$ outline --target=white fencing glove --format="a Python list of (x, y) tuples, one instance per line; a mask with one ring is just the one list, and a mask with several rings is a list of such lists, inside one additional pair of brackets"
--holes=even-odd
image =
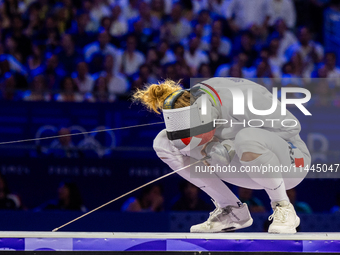
[(233, 141), (229, 140), (225, 140), (221, 142), (213, 142), (209, 143), (205, 149), (206, 154), (211, 158), (205, 161), (211, 165), (215, 165), (217, 164), (223, 166), (228, 166), (232, 160), (235, 155), (235, 150), (233, 145)]

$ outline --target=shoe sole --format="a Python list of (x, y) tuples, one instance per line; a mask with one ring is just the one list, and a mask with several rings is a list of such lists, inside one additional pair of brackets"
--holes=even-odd
[(295, 227), (293, 228), (287, 229), (281, 230), (283, 229), (274, 229), (269, 231), (268, 229), (268, 233), (273, 234), (295, 234), (297, 232), (296, 229), (300, 224), (300, 219), (298, 216), (295, 223)]
[(221, 229), (211, 230), (205, 230), (199, 231), (201, 230), (192, 231), (190, 230), (191, 233), (223, 233), (233, 231), (240, 229), (242, 229), (251, 226), (253, 222), (253, 219), (251, 218), (243, 224), (238, 226)]
[(240, 226), (238, 227), (231, 227), (222, 229), (221, 232), (228, 232), (236, 230), (245, 228), (251, 226), (253, 222), (253, 220), (251, 217), (249, 220)]

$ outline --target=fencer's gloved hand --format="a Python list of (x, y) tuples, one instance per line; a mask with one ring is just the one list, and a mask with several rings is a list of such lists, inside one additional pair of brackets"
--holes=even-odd
[(225, 166), (229, 165), (235, 155), (235, 151), (232, 140), (225, 140), (220, 143), (221, 142), (213, 142), (209, 143), (205, 149), (206, 154), (211, 158), (206, 160), (210, 165), (215, 165), (217, 164), (221, 166)]

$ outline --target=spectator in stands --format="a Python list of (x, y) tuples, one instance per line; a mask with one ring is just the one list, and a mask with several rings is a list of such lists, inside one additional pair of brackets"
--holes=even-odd
[[(293, 62), (288, 62), (283, 65), (282, 69), (281, 86), (286, 87), (284, 86), (291, 87), (303, 87), (304, 85), (302, 78), (296, 74), (296, 64), (291, 63)], [(297, 59), (298, 63), (299, 63), (298, 58)], [(299, 66), (299, 64), (298, 64), (297, 66)]]
[(255, 44), (255, 38), (254, 36), (251, 32), (247, 31), (243, 33), (239, 39), (237, 37), (234, 43), (234, 49), (233, 54), (234, 52), (234, 57), (241, 53), (241, 52), (246, 54), (247, 56), (247, 62), (245, 66), (249, 68), (253, 66), (258, 56), (258, 52), (256, 50), (254, 46)]
[(104, 63), (104, 71), (103, 71), (98, 75), (106, 78), (109, 93), (116, 96), (121, 95), (128, 92), (129, 86), (125, 77), (118, 73), (114, 73), (114, 61), (113, 56), (109, 54), (105, 56)]
[(278, 20), (284, 20), (287, 25), (290, 29), (294, 28), (296, 23), (296, 12), (293, 0), (269, 0), (267, 4), (268, 17), (269, 16), (270, 17), (269, 22), (269, 26), (273, 26)]
[(15, 41), (17, 46), (17, 50), (21, 57), (21, 59), (17, 59), (22, 63), (25, 64), (26, 62), (27, 57), (31, 54), (31, 41), (23, 32), (23, 21), (20, 15), (11, 15), (11, 32), (10, 30), (11, 38)]
[(94, 80), (92, 76), (92, 75), (89, 74), (87, 62), (82, 61), (77, 64), (75, 73), (73, 73), (72, 77), (77, 86), (78, 89), (80, 93), (84, 94), (92, 91), (94, 86)]
[(68, 32), (69, 33), (73, 36), (76, 48), (82, 49), (87, 45), (95, 41), (95, 36), (94, 32), (92, 28), (92, 24), (88, 13), (79, 10), (77, 15), (76, 18), (76, 23), (70, 29)]
[(337, 60), (336, 54), (333, 52), (327, 52), (325, 56), (325, 67), (326, 67), (328, 72), (327, 74), (327, 78), (335, 78), (339, 79), (340, 77), (340, 67), (336, 66)]
[(169, 44), (164, 40), (158, 44), (157, 53), (160, 64), (163, 65), (175, 62), (176, 60), (175, 56), (173, 52), (169, 47)]
[(199, 78), (210, 78), (212, 77), (211, 68), (210, 70), (210, 65), (205, 63), (203, 63), (203, 65), (202, 63), (198, 69), (198, 73), (197, 76)]
[(229, 76), (230, 66), (236, 64), (240, 69), (241, 67), (241, 75), (237, 70), (236, 74), (240, 75), (237, 77), (250, 78), (254, 78), (256, 74), (256, 68), (252, 66), (248, 69), (246, 65), (248, 62), (248, 56), (244, 52), (240, 52), (239, 54), (235, 56), (232, 64), (224, 64), (219, 66), (216, 71), (215, 74), (216, 77), (227, 77)]
[(280, 42), (279, 43), (278, 56), (281, 58), (285, 57), (285, 53), (287, 50), (287, 49), (298, 42), (296, 36), (289, 30), (287, 28), (285, 21), (281, 19), (278, 19), (275, 25), (275, 29), (272, 35), (271, 34), (271, 38), (278, 38)]
[(150, 68), (151, 74), (155, 76), (157, 79), (161, 77), (161, 73), (162, 71), (161, 67), (160, 60), (157, 49), (153, 48), (150, 48), (147, 53), (146, 56), (146, 62), (144, 62), (150, 66)]
[(127, 0), (129, 1), (125, 1), (126, 3), (124, 6), (124, 1), (121, 1), (121, 8), (123, 13), (123, 17), (127, 20), (129, 20), (136, 19), (138, 16), (139, 15), (138, 10), (139, 0)]
[(128, 26), (127, 22), (122, 14), (122, 12), (121, 8), (117, 3), (116, 5), (112, 7), (111, 16), (111, 23), (109, 31), (110, 35), (114, 37), (121, 37), (125, 35), (128, 31)]
[(150, 6), (149, 5), (149, 4), (143, 1), (139, 3), (139, 16), (136, 21), (139, 20), (141, 21), (143, 25), (143, 29), (154, 30), (154, 31), (159, 30), (159, 29), (161, 25), (161, 21), (154, 15), (152, 15)]
[(21, 93), (18, 91), (16, 90), (18, 89), (17, 82), (13, 73), (9, 72), (6, 72), (3, 76), (2, 74), (0, 86), (1, 87), (0, 94), (0, 99), (5, 100), (13, 101), (17, 101), (21, 99)]
[(232, 0), (208, 0), (209, 8), (213, 13), (218, 15), (221, 18), (226, 18), (226, 15), (230, 4)]
[(104, 103), (109, 102), (113, 102), (116, 100), (116, 96), (114, 94), (110, 93), (109, 92), (106, 78), (102, 76), (99, 76), (95, 83), (95, 85), (93, 89), (91, 94), (87, 94), (86, 97), (86, 101), (91, 102), (99, 102)]
[(133, 90), (138, 89), (142, 89), (145, 85), (146, 84), (153, 84), (157, 83), (157, 79), (156, 78), (151, 72), (150, 66), (146, 64), (144, 64), (140, 66), (138, 75), (133, 82), (132, 88)]
[(48, 51), (54, 51), (59, 45), (60, 37), (60, 33), (57, 26), (57, 21), (55, 17), (54, 16), (50, 16), (46, 18), (45, 22), (45, 26), (44, 30), (40, 34), (38, 39), (44, 41), (45, 41), (46, 45)]
[(216, 37), (219, 38), (220, 43), (219, 44), (217, 50), (219, 54), (226, 57), (230, 55), (232, 47), (231, 42), (227, 37), (223, 35), (223, 29), (224, 31), (223, 25), (223, 21), (220, 19), (216, 20), (215, 20), (212, 25), (212, 31), (211, 36), (205, 37), (203, 40), (207, 43), (208, 43), (210, 51), (213, 47), (217, 47), (215, 46), (213, 46), (213, 41), (214, 42), (212, 37)]
[(280, 42), (278, 38), (274, 38), (270, 41), (269, 46), (269, 55), (268, 62), (272, 70), (275, 77), (279, 78), (281, 75), (281, 70), (283, 65), (287, 62), (284, 56), (280, 56), (279, 53), (279, 48)]
[(18, 44), (14, 38), (10, 36), (7, 36), (5, 40), (5, 45), (6, 53), (7, 53), (15, 58), (15, 60), (22, 64), (24, 60), (23, 61), (23, 57), (21, 53), (18, 49)]
[(62, 211), (66, 210), (77, 211), (86, 212), (87, 210), (85, 206), (83, 204), (81, 195), (78, 187), (76, 183), (74, 182), (67, 181), (60, 183), (60, 184), (57, 191), (58, 197), (57, 199), (52, 200), (48, 201), (37, 208), (36, 207), (35, 211), (54, 210), (62, 210)]
[(174, 3), (174, 1), (172, 0), (164, 0), (164, 15), (165, 15), (169, 16), (171, 13), (172, 7)]
[(151, 13), (160, 20), (162, 20), (165, 15), (165, 1), (163, 0), (151, 0), (150, 5)]
[(110, 36), (108, 32), (104, 30), (102, 30), (98, 35), (98, 40), (84, 47), (84, 56), (87, 63), (88, 63), (95, 68), (95, 72), (99, 72), (102, 67), (103, 60), (103, 56), (108, 55), (108, 54), (114, 57), (116, 70), (117, 71), (119, 66), (120, 60), (120, 53), (110, 42)]
[[(324, 78), (328, 78), (329, 85), (333, 88), (335, 87), (340, 88), (340, 67), (337, 67), (336, 64), (337, 60), (336, 55), (334, 52), (328, 52), (325, 54), (325, 58), (324, 63), (322, 63), (318, 70), (318, 74), (323, 71), (322, 69), (324, 69), (324, 72), (326, 72), (326, 74)], [(320, 78), (321, 78), (319, 75), (317, 76)]]
[(209, 9), (208, 8), (208, 2), (210, 1), (206, 0), (192, 0), (193, 10), (193, 14), (197, 15), (198, 14), (203, 10)]
[(61, 92), (55, 95), (55, 100), (59, 102), (81, 102), (85, 99), (83, 97), (79, 92), (77, 85), (73, 79), (69, 76), (66, 76), (61, 83), (60, 90), (61, 88)]
[(52, 5), (49, 1), (39, 1), (38, 5), (40, 5), (39, 8), (39, 16), (44, 19), (46, 19), (54, 10), (55, 12), (56, 5)]
[(136, 50), (137, 42), (136, 37), (133, 35), (129, 35), (126, 40), (126, 50), (122, 53), (121, 62), (120, 73), (124, 74), (126, 76), (131, 79), (133, 75), (137, 73), (139, 69), (140, 66), (145, 62), (145, 58), (143, 54), (140, 52)]
[(44, 46), (39, 44), (37, 42), (33, 44), (32, 49), (32, 53), (29, 57), (28, 55), (27, 64), (29, 70), (32, 71), (36, 70), (37, 68), (41, 68), (43, 64), (43, 58)]
[(44, 76), (41, 74), (34, 77), (31, 85), (31, 89), (27, 91), (23, 94), (23, 100), (26, 101), (49, 101), (52, 99), (51, 95), (46, 89), (46, 84)]
[(112, 19), (110, 17), (106, 16), (102, 18), (100, 24), (100, 28), (98, 29), (108, 31), (109, 33), (112, 21)]
[(193, 75), (196, 75), (198, 70), (199, 66), (204, 63), (209, 63), (209, 59), (207, 55), (202, 51), (198, 49), (199, 44), (199, 40), (196, 35), (192, 35), (189, 42), (189, 49), (185, 51), (184, 56), (184, 58), (189, 67), (191, 68)]
[(131, 212), (159, 212), (164, 210), (164, 198), (162, 194), (162, 188), (160, 185), (154, 184), (152, 185), (146, 186), (146, 187), (142, 189), (141, 193), (137, 198), (133, 197), (132, 197), (125, 202), (122, 207), (122, 211)]
[(228, 58), (224, 55), (222, 54), (220, 48), (221, 50), (222, 42), (220, 36), (218, 35), (213, 34), (211, 37), (210, 45), (210, 49), (208, 53), (209, 61), (212, 74), (213, 73), (215, 73), (218, 67), (227, 62), (228, 62)]
[(324, 51), (323, 47), (319, 44), (312, 40), (312, 36), (310, 30), (306, 27), (300, 27), (298, 36), (299, 42), (291, 46), (287, 51), (287, 59), (290, 59), (298, 53), (302, 59), (302, 65), (304, 66), (303, 74), (301, 71), (300, 75), (303, 75), (303, 77), (307, 78), (311, 77), (311, 74), (314, 69), (316, 64), (319, 64), (322, 60), (324, 56)]
[(58, 56), (54, 54), (50, 53), (46, 54), (46, 59), (44, 65), (40, 68), (38, 68), (31, 72), (33, 77), (40, 74), (44, 74), (46, 82), (48, 91), (49, 90), (56, 90), (60, 88), (61, 81), (63, 80), (66, 75), (65, 71), (59, 64)]
[(175, 63), (171, 64), (168, 64), (163, 66), (163, 73), (162, 77), (164, 77), (164, 79), (178, 80), (182, 78), (179, 73), (178, 74), (175, 67)]
[(309, 78), (311, 74), (307, 68), (307, 66), (305, 62), (303, 60), (301, 53), (297, 52), (291, 57), (291, 62), (293, 69), (293, 76), (297, 77), (298, 78)]
[(0, 210), (8, 209), (11, 210), (21, 209), (22, 207), (21, 202), (18, 196), (14, 194), (11, 194), (6, 180), (0, 173)]
[(256, 71), (256, 82), (264, 86), (270, 91), (272, 90), (273, 82), (273, 80), (272, 80), (274, 77), (270, 64), (269, 65), (268, 61), (263, 60), (258, 63)]
[(266, 211), (264, 206), (260, 199), (253, 197), (253, 190), (248, 189), (240, 187), (239, 186), (238, 192), (239, 198), (242, 203), (246, 203), (248, 206), (250, 212), (253, 213), (260, 212), (264, 212)]
[[(198, 45), (199, 43), (198, 49), (204, 51), (208, 51), (210, 47), (209, 42), (208, 40), (208, 42), (203, 39), (208, 38), (209, 38), (209, 36), (203, 37), (203, 27), (201, 24), (197, 23), (194, 27), (193, 30), (193, 34), (195, 34), (199, 42)], [(190, 36), (188, 36), (188, 37), (182, 40), (181, 43), (181, 44), (185, 46), (186, 50), (187, 49), (189, 44)]]
[(43, 23), (41, 18), (39, 15), (39, 8), (41, 7), (36, 5), (40, 3), (35, 2), (31, 4), (28, 9), (28, 24), (24, 30), (24, 34), (28, 37), (30, 38), (34, 38), (36, 41), (39, 36), (39, 34), (43, 28)]
[(3, 29), (7, 29), (10, 28), (11, 24), (10, 15), (12, 14), (10, 14), (5, 1), (2, 1), (0, 4), (0, 12), (2, 27)]
[(61, 48), (57, 49), (55, 54), (58, 55), (59, 62), (62, 67), (66, 72), (67, 75), (70, 75), (75, 71), (77, 63), (82, 59), (82, 55), (75, 47), (74, 41), (71, 35), (64, 33), (61, 39)]
[(182, 81), (183, 86), (187, 86), (188, 84), (190, 87), (190, 78), (192, 78), (193, 74), (192, 76), (191, 68), (188, 66), (184, 57), (184, 51), (185, 53), (184, 47), (182, 44), (178, 44), (174, 47), (175, 57), (176, 55), (175, 71), (178, 75), (179, 79), (183, 80)]
[(185, 49), (183, 45), (179, 43), (174, 46), (174, 54), (176, 59), (176, 63), (178, 63), (182, 65), (187, 65), (186, 61), (184, 57)]
[[(87, 14), (87, 18), (86, 31), (95, 33), (98, 32), (99, 27), (99, 23), (100, 19), (94, 18), (92, 17), (91, 12), (93, 6), (93, 2), (90, 0), (85, 0), (83, 1), (82, 2), (82, 11)], [(103, 17), (105, 16), (107, 15), (103, 15)]]
[(192, 29), (189, 22), (184, 18), (183, 17), (183, 9), (181, 3), (177, 2), (177, 3), (173, 4), (169, 21), (166, 22), (161, 28), (161, 38), (168, 41), (171, 45), (181, 42), (183, 39), (187, 38), (189, 34), (190, 34)]
[[(8, 71), (5, 67), (6, 70), (0, 70), (2, 75), (3, 74), (7, 72), (10, 71), (13, 73), (17, 73), (20, 74), (24, 76), (27, 76), (28, 74), (24, 66), (13, 56), (9, 54), (6, 54), (3, 44), (0, 43), (0, 62), (4, 63), (3, 64), (2, 66), (4, 67), (4, 66), (8, 67)], [(6, 61), (6, 65), (5, 63)]]
[(227, 10), (226, 16), (230, 27), (234, 33), (238, 33), (240, 31), (245, 30), (253, 26), (258, 27), (265, 34), (267, 26), (269, 19), (267, 9), (267, 0), (256, 0), (252, 1), (246, 0), (232, 0)]
[(205, 9), (199, 12), (197, 19), (194, 23), (201, 25), (202, 29), (202, 36), (205, 37), (210, 37), (212, 33), (212, 19), (211, 19), (209, 10)]
[(312, 209), (311, 208), (306, 202), (298, 201), (296, 200), (297, 194), (296, 195), (296, 190), (294, 187), (293, 189), (287, 190), (287, 194), (290, 201), (293, 205), (297, 213), (303, 213), (310, 214), (312, 213)]
[(68, 0), (64, 0), (64, 1), (56, 3), (55, 7), (56, 9), (60, 8), (64, 10), (63, 17), (65, 24), (61, 27), (63, 31), (63, 34), (66, 30), (65, 27), (68, 26), (72, 25), (72, 24), (74, 21), (74, 16), (76, 8), (76, 4), (79, 8), (80, 4), (81, 3), (74, 1)]
[(182, 84), (184, 88), (190, 88), (190, 79), (194, 76), (192, 76), (190, 67), (187, 65), (182, 65), (178, 62), (176, 62), (175, 65), (175, 72), (177, 73), (181, 80), (181, 86)]
[(137, 39), (137, 49), (145, 54), (151, 48), (149, 47), (154, 47), (156, 46), (157, 34), (158, 32), (144, 27), (143, 21), (139, 19), (135, 20), (132, 25), (133, 27), (132, 31), (129, 31), (133, 34), (134, 34)]
[(209, 211), (211, 210), (211, 206), (204, 201), (200, 196), (200, 189), (189, 182), (184, 180), (179, 184), (179, 187), (181, 195), (176, 201), (171, 208), (171, 210), (178, 211)]
[(243, 74), (242, 69), (240, 65), (241, 64), (236, 63), (234, 64), (230, 67), (228, 71), (228, 75), (225, 77), (234, 77), (243, 78)]
[(72, 21), (73, 12), (70, 10), (65, 6), (56, 6), (55, 9), (55, 15), (57, 23), (57, 27), (60, 34), (62, 34), (70, 28), (72, 24), (73, 19)]
[(93, 19), (95, 22), (99, 23), (102, 18), (106, 16), (111, 16), (111, 11), (109, 7), (106, 2), (107, 1), (101, 0), (92, 0), (94, 1), (89, 1), (91, 2), (90, 11), (89, 13), (92, 20)]

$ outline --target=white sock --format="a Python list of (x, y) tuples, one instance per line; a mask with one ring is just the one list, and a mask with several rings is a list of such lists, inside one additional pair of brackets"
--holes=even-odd
[[(257, 183), (263, 187), (269, 196), (271, 202), (286, 201), (290, 202), (286, 192), (284, 181), (280, 172), (276, 173), (275, 171), (274, 177), (257, 178), (261, 175), (259, 173), (253, 174), (249, 172), (249, 176)], [(259, 167), (267, 166), (269, 169), (269, 166), (280, 166), (280, 162), (277, 156), (271, 151), (267, 151), (267, 152), (263, 154), (254, 160), (248, 162), (240, 161), (242, 165), (249, 166), (255, 166)], [(268, 173), (263, 173), (266, 174)]]

